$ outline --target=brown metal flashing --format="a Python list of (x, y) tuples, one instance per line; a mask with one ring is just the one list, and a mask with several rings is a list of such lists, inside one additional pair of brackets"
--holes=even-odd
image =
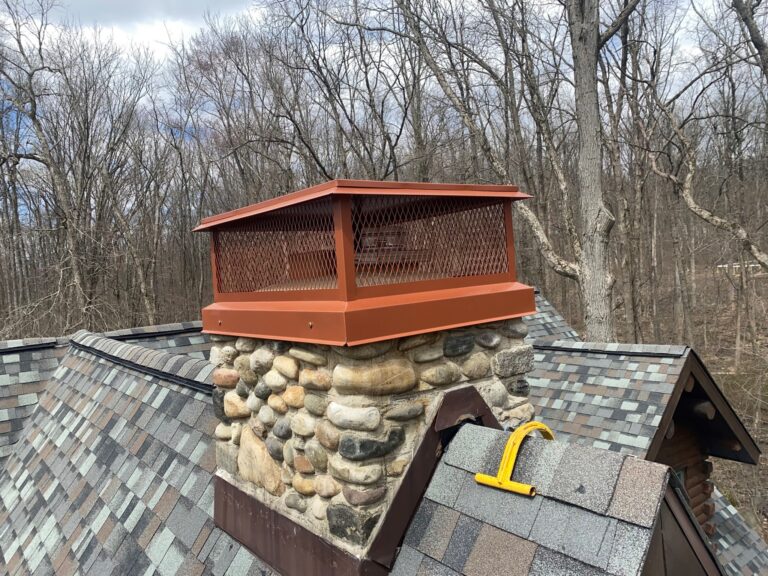
[(472, 385), (448, 391), (444, 396), (433, 421), (426, 431), (414, 457), (404, 476), (398, 489), (369, 548), (368, 557), (379, 564), (391, 568), (408, 527), (425, 492), (444, 449), (442, 433), (462, 423), (471, 421), (490, 428), (501, 429), (500, 425), (490, 409), (478, 392)]
[(501, 427), (490, 409), (474, 387), (466, 386), (446, 392), (411, 462), (371, 544), (365, 558), (356, 557), (267, 506), (220, 477), (216, 477), (214, 500), (214, 520), (215, 524), (284, 576), (377, 576), (387, 574), (394, 563), (398, 550), (443, 452), (443, 434), (456, 426), (468, 421), (497, 429)]
[(327, 576), (331, 574), (338, 576), (380, 576), (388, 574), (388, 570), (367, 559), (356, 557), (318, 536), (296, 522), (273, 510), (217, 475), (214, 496), (214, 523), (283, 576)]
[[(669, 484), (664, 497), (664, 501), (684, 536), (692, 551), (699, 563), (704, 574), (708, 576), (723, 576), (724, 572), (707, 541), (706, 536), (688, 508), (684, 505), (682, 496)], [(662, 531), (666, 528), (662, 525)]]
[(668, 430), (681, 403), (682, 398), (691, 378), (700, 386), (705, 396), (714, 406), (717, 412), (715, 424), (711, 422), (707, 428), (710, 437), (720, 417), (723, 426), (732, 434), (740, 449), (733, 451), (718, 448), (714, 442), (707, 442), (712, 438), (704, 438), (703, 442), (709, 454), (716, 457), (757, 465), (761, 451), (758, 446), (696, 353), (692, 349), (688, 349), (684, 366), (679, 376), (656, 433), (647, 451), (646, 459), (656, 461)]

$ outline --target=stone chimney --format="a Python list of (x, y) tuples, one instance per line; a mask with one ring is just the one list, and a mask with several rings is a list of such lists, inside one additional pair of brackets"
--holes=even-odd
[[(526, 328), (520, 316), (534, 311), (532, 289), (516, 282), (511, 224), (511, 201), (525, 197), (512, 187), (467, 187), (337, 181), (205, 221), (200, 228), (212, 230), (215, 303), (204, 311), (204, 328), (215, 342), (209, 359), (215, 365), (213, 403), (219, 423), (215, 430), (218, 479), (356, 558), (364, 557), (447, 391), (469, 386), (477, 390), (501, 425), (512, 428), (533, 417), (525, 376), (532, 366), (532, 347), (524, 342)], [(243, 530), (242, 522), (232, 518), (224, 530)]]

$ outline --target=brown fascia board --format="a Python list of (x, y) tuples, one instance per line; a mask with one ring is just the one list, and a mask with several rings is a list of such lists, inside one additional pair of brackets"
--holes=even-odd
[(674, 485), (677, 481), (676, 476), (670, 475), (670, 483), (665, 491), (664, 501), (678, 524), (703, 570), (707, 576), (724, 576), (725, 572), (720, 564), (701, 527), (694, 517), (692, 512), (685, 502), (685, 497), (681, 494), (680, 489)]
[(688, 347), (684, 365), (656, 432), (647, 452), (646, 459), (655, 461), (670, 425), (673, 420), (683, 395), (688, 378), (692, 376), (701, 387), (709, 401), (715, 406), (717, 413), (723, 420), (732, 437), (723, 440), (736, 440), (741, 446), (741, 451), (737, 453), (714, 450), (709, 451), (710, 455), (721, 458), (756, 465), (762, 452), (738, 416), (696, 352)]
[(484, 426), (502, 429), (491, 410), (474, 387), (469, 385), (446, 392), (400, 484), (365, 557), (360, 559), (265, 505), (217, 475), (214, 496), (214, 523), (259, 558), (284, 576), (325, 576), (331, 573), (337, 576), (377, 576), (389, 573), (410, 523), (421, 501), (444, 449), (445, 432), (469, 420)]

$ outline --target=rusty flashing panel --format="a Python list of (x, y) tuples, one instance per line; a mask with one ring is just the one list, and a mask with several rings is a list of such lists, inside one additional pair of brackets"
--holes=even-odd
[(204, 220), (197, 230), (211, 231), (211, 257), (215, 303), (202, 311), (204, 332), (341, 345), (352, 345), (523, 316), (535, 312), (533, 289), (516, 281), (511, 202), (529, 197), (512, 186), (458, 185), (356, 181), (333, 181), (319, 186)]

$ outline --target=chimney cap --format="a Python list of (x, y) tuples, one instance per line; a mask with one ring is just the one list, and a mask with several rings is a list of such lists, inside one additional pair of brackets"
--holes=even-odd
[(196, 229), (210, 231), (214, 302), (202, 312), (204, 332), (246, 337), (340, 345), (354, 345), (524, 316), (535, 311), (533, 289), (516, 281), (512, 202), (530, 197), (513, 186), (387, 182), (335, 179), (325, 184), (206, 219)]
[(332, 195), (378, 195), (464, 197), (487, 198), (504, 198), (514, 200), (523, 200), (533, 197), (520, 191), (518, 187), (513, 185), (461, 184), (362, 180), (337, 179), (268, 200), (202, 219), (201, 223), (193, 231), (206, 231), (224, 224)]

